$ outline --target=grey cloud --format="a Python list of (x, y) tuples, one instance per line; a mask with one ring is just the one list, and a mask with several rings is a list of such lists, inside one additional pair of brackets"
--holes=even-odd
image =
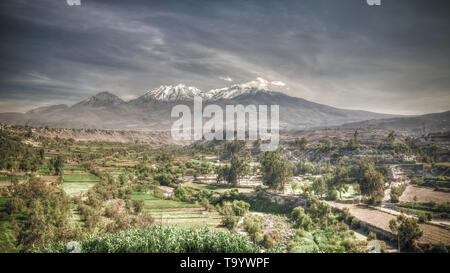
[[(450, 103), (449, 79), (450, 31), (449, 4), (444, 1), (407, 0), (383, 1), (382, 7), (369, 7), (364, 0), (240, 1), (150, 1), (84, 0), (81, 7), (69, 7), (62, 1), (38, 1), (6, 0), (1, 2), (0, 87), (0, 101), (15, 99), (18, 109), (24, 109), (29, 98), (44, 103), (51, 100), (73, 102), (100, 91), (108, 90), (120, 96), (131, 97), (162, 84), (184, 83), (204, 89), (223, 87), (224, 81), (219, 78), (228, 75), (236, 82), (246, 82), (260, 76), (271, 81), (282, 81), (289, 87), (282, 91), (288, 94), (339, 107), (394, 113), (421, 113), (447, 110)], [(40, 75), (48, 80), (36, 81), (35, 75)], [(402, 99), (396, 103), (390, 101)]]

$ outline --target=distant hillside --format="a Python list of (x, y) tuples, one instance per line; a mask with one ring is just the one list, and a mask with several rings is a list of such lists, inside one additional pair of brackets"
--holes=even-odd
[(377, 129), (392, 130), (408, 132), (408, 133), (416, 135), (425, 135), (431, 132), (443, 132), (450, 131), (450, 111), (446, 111), (448, 112), (429, 114), (424, 115), (409, 117), (403, 117), (383, 119), (369, 120), (358, 122), (348, 123), (336, 127), (340, 128), (354, 128)]

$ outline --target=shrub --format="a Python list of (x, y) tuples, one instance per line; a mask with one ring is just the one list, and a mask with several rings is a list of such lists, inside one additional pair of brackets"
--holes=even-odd
[(219, 208), (219, 212), (222, 216), (222, 219), (221, 224), (231, 231), (234, 230), (237, 225), (238, 221), (239, 218), (237, 217), (236, 216), (231, 204), (232, 203), (227, 202), (226, 201), (220, 209)]
[(243, 216), (248, 212), (250, 208), (250, 204), (244, 201), (240, 200), (234, 200), (232, 203), (232, 208), (236, 216)]
[(264, 234), (263, 239), (261, 244), (266, 248), (268, 249), (274, 247), (275, 243), (275, 242), (272, 237), (268, 234)]
[(398, 203), (401, 196), (405, 190), (407, 186), (407, 184), (403, 184), (396, 187), (392, 187), (391, 189), (391, 193), (390, 198), (391, 196), (391, 202), (394, 203)]
[(175, 180), (171, 174), (163, 173), (164, 174), (160, 174), (155, 177), (154, 180), (159, 182), (160, 185), (168, 186), (172, 184)]
[(205, 209), (207, 211), (211, 211), (213, 207), (210, 203), (208, 199), (207, 198), (203, 198), (200, 203), (201, 203), (201, 204)]
[(243, 222), (244, 228), (248, 233), (252, 240), (257, 243), (261, 242), (262, 238), (262, 236), (261, 231), (262, 233), (261, 224), (261, 217), (256, 215), (251, 215), (251, 214), (245, 217)]
[(352, 218), (350, 226), (353, 229), (359, 229), (360, 227), (360, 221), (356, 218), (354, 218), (356, 217)]
[(312, 227), (313, 223), (311, 217), (305, 213), (303, 207), (297, 207), (295, 208), (294, 208), (291, 214), (291, 216), (295, 223), (295, 225), (297, 228), (301, 228), (305, 230), (309, 230)]
[(134, 210), (135, 213), (139, 213), (143, 210), (144, 206), (144, 200), (132, 200), (132, 202)]
[(328, 190), (326, 195), (326, 199), (332, 201), (336, 201), (338, 198), (339, 193), (338, 192), (336, 189), (330, 189), (332, 190)]

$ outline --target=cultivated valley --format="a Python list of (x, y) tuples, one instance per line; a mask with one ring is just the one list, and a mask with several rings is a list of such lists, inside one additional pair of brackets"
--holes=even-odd
[[(271, 152), (261, 152), (258, 147), (261, 141), (201, 141), (183, 145), (147, 143), (139, 140), (117, 142), (115, 138), (108, 139), (103, 136), (118, 133), (98, 130), (35, 128), (21, 126), (1, 125), (1, 173), (0, 177), (1, 203), (1, 252), (72, 252), (70, 242), (78, 242), (83, 252), (314, 252), (446, 252), (450, 244), (449, 217), (449, 187), (450, 165), (448, 156), (449, 140), (433, 134), (423, 137), (412, 137), (381, 130), (371, 135), (365, 129), (357, 130), (339, 129), (289, 133), (282, 135), (280, 148)], [(122, 132), (128, 138), (134, 132)], [(366, 138), (377, 134), (378, 139)]]

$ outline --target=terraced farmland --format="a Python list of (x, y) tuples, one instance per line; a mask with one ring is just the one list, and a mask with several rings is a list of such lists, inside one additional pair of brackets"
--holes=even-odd
[(63, 184), (59, 186), (63, 190), (68, 194), (70, 195), (82, 193), (86, 192), (91, 188), (99, 181), (100, 181), (99, 177), (96, 176), (92, 174), (82, 173), (74, 173), (72, 174), (65, 174), (64, 177)]
[(150, 194), (134, 192), (131, 197), (132, 200), (144, 200), (144, 210), (150, 213), (155, 220), (155, 224), (166, 225), (175, 225), (184, 228), (218, 227), (221, 219), (220, 215), (216, 212), (207, 212), (204, 208), (197, 204), (160, 199)]

